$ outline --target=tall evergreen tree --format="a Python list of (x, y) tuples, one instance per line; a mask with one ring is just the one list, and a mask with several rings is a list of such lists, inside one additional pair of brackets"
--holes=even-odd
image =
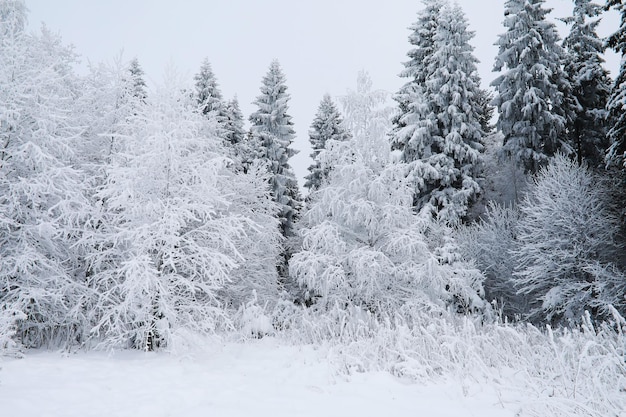
[[(289, 163), (289, 159), (298, 152), (290, 147), (295, 137), (292, 118), (288, 113), (288, 104), (290, 97), (287, 91), (286, 80), (278, 61), (274, 60), (271, 64), (267, 73), (262, 80), (261, 93), (254, 102), (258, 109), (250, 116), (251, 128), (251, 146), (254, 158), (266, 162), (271, 175), (270, 183), (274, 200), (279, 204), (279, 217), (282, 235), (287, 239), (287, 243), (295, 236), (294, 225), (302, 204), (302, 200), (295, 175)], [(287, 263), (292, 251), (287, 244), (282, 258), (278, 263), (279, 272), (284, 279), (288, 275)]]
[(433, 53), (433, 40), (438, 23), (439, 12), (443, 4), (443, 0), (422, 0), (424, 7), (418, 14), (417, 21), (409, 27), (411, 33), (408, 38), (409, 42), (413, 47), (407, 54), (410, 59), (402, 64), (406, 67), (399, 75), (409, 80), (393, 98), (398, 104), (398, 111), (393, 118), (394, 131), (391, 137), (392, 148), (401, 150), (403, 154), (403, 160), (407, 162), (415, 159), (410, 153), (411, 144), (407, 143), (408, 137), (396, 134), (410, 123), (406, 118), (415, 111), (415, 99), (416, 89), (425, 87), (425, 83), (429, 75), (428, 62)]
[(349, 139), (350, 135), (343, 126), (343, 121), (339, 111), (331, 99), (330, 95), (325, 94), (318, 108), (318, 111), (309, 131), (309, 138), (313, 151), (310, 155), (314, 162), (308, 169), (310, 173), (305, 177), (306, 181), (304, 185), (312, 192), (316, 191), (327, 177), (330, 169), (323, 169), (318, 158), (320, 151), (324, 149), (326, 144), (329, 140), (344, 141)]
[(281, 205), (281, 224), (284, 236), (289, 237), (293, 231), (293, 224), (301, 205), (301, 199), (294, 172), (287, 161), (298, 152), (290, 147), (295, 137), (292, 118), (288, 113), (288, 102), (291, 98), (287, 92), (286, 80), (279, 63), (276, 59), (271, 64), (267, 73), (262, 79), (261, 93), (254, 102), (258, 109), (250, 117), (252, 137), (257, 157), (270, 163), (270, 170), (273, 174), (272, 185), (275, 200)]
[[(484, 111), (480, 103), (480, 89), (476, 75), (476, 59), (469, 41), (474, 36), (467, 28), (467, 21), (460, 7), (443, 4), (434, 19), (438, 22), (433, 35), (430, 56), (425, 56), (421, 65), (425, 65), (428, 78), (422, 83), (420, 79), (422, 74), (416, 75), (412, 85), (406, 85), (400, 92), (400, 112), (392, 138), (392, 145), (402, 151), (402, 160), (410, 164), (416, 184), (416, 206), (420, 209), (427, 207), (437, 213), (440, 218), (451, 223), (456, 223), (466, 215), (468, 207), (481, 190), (477, 180), (482, 148), (482, 131), (479, 118)], [(402, 102), (409, 111), (402, 112)]]
[(498, 38), (499, 52), (494, 65), (494, 71), (505, 71), (490, 84), (496, 88), (494, 103), (499, 111), (498, 126), (504, 136), (504, 151), (506, 155), (513, 158), (529, 172), (534, 172), (547, 163), (549, 158), (558, 152), (564, 150), (568, 151), (565, 140), (566, 130), (572, 110), (568, 97), (569, 83), (562, 67), (565, 51), (558, 45), (559, 37), (555, 25), (545, 19), (551, 10), (544, 7), (545, 0), (507, 0), (505, 4), (505, 14), (504, 25), (508, 30)]
[(577, 110), (573, 123), (570, 127), (571, 143), (576, 153), (579, 165), (585, 160), (592, 166), (597, 166), (603, 162), (608, 143), (606, 127), (607, 113), (605, 109), (610, 92), (610, 80), (607, 72), (602, 65), (604, 61), (601, 55), (604, 51), (603, 41), (597, 36), (596, 29), (600, 21), (601, 7), (590, 0), (574, 0), (574, 8), (572, 17), (563, 20), (571, 26), (569, 35), (564, 39), (563, 44), (567, 52), (564, 69), (571, 81), (572, 93), (581, 106)]
[(626, 167), (626, 58), (626, 4), (619, 0), (607, 0), (606, 8), (613, 8), (620, 13), (621, 17), (620, 27), (607, 39), (607, 45), (622, 56), (621, 64), (619, 72), (615, 80), (607, 106), (610, 115), (611, 127), (609, 131), (610, 147), (607, 157), (608, 162), (617, 166)]

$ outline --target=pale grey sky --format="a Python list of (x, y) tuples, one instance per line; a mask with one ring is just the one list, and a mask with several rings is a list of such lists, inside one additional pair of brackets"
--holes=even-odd
[[(258, 94), (261, 81), (272, 59), (277, 58), (283, 67), (291, 96), (290, 109), (298, 136), (293, 146), (302, 152), (290, 160), (300, 182), (309, 164), (308, 130), (323, 94), (329, 93), (336, 98), (355, 86), (357, 73), (361, 68), (369, 71), (376, 88), (394, 92), (406, 81), (397, 76), (410, 48), (407, 29), (415, 20), (422, 3), (416, 0), (183, 0), (176, 2), (164, 0), (27, 0), (31, 27), (36, 28), (44, 21), (51, 30), (61, 34), (65, 42), (73, 44), (84, 62), (110, 61), (122, 51), (126, 59), (137, 57), (147, 74), (149, 83), (159, 82), (166, 64), (172, 63), (191, 81), (205, 56), (209, 59), (225, 97), (230, 98), (237, 94), (245, 118), (254, 110), (252, 102)], [(497, 76), (491, 71), (497, 49), (492, 45), (504, 30), (502, 26), (504, 0), (459, 0), (476, 35), (473, 41), (480, 64), (479, 71), (485, 86)], [(548, 0), (547, 4), (554, 9), (552, 18), (561, 17), (571, 14), (572, 0)], [(618, 18), (614, 12), (605, 18), (600, 30), (600, 35), (606, 35), (617, 28)], [(609, 54), (607, 68), (615, 72), (619, 63), (615, 54)], [(564, 35), (564, 25), (557, 23)]]

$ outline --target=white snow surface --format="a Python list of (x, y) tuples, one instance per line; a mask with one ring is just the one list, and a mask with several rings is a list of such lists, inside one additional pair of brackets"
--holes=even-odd
[(30, 351), (21, 359), (4, 359), (0, 373), (0, 416), (39, 417), (140, 416), (255, 416), (259, 417), (338, 416), (400, 416), (457, 417), (470, 416), (491, 417), (514, 416), (520, 405), (520, 400), (511, 392), (504, 394), (494, 386), (476, 381), (464, 381), (454, 378), (423, 384), (403, 380), (384, 372), (353, 373), (347, 376), (334, 366), (328, 349), (310, 346), (291, 346), (271, 338), (236, 343), (214, 341), (203, 351), (188, 355), (126, 351), (113, 353), (93, 352), (65, 353), (41, 351)]

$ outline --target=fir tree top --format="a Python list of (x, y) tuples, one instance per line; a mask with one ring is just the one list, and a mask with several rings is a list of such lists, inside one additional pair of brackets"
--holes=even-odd
[(211, 65), (207, 58), (205, 58), (201, 65), (199, 73), (194, 78), (195, 82), (196, 94), (197, 99), (204, 115), (212, 111), (218, 111), (222, 106), (222, 101), (223, 99), (216, 78), (213, 73)]
[(292, 117), (287, 113), (290, 96), (287, 92), (286, 80), (278, 60), (273, 60), (267, 73), (262, 80), (261, 93), (252, 104), (256, 104), (259, 109), (250, 116), (251, 128), (252, 132), (264, 132), (272, 134), (279, 140), (287, 144), (291, 143), (295, 137), (295, 133), (293, 126)]

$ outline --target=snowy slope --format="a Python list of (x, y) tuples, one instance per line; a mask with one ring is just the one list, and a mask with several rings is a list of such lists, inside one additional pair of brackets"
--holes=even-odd
[(327, 359), (328, 352), (321, 348), (289, 346), (268, 338), (263, 340), (243, 343), (215, 343), (204, 352), (186, 356), (132, 352), (123, 352), (110, 355), (103, 353), (81, 353), (66, 355), (48, 352), (29, 352), (24, 359), (4, 359), (0, 373), (0, 416), (41, 417), (134, 416), (259, 416), (325, 416), (359, 416), (490, 417), (513, 416), (519, 408), (519, 401), (514, 398), (506, 400), (496, 389), (474, 382), (468, 384), (453, 380), (425, 385), (410, 383), (383, 372), (357, 373), (348, 377), (338, 372)]

